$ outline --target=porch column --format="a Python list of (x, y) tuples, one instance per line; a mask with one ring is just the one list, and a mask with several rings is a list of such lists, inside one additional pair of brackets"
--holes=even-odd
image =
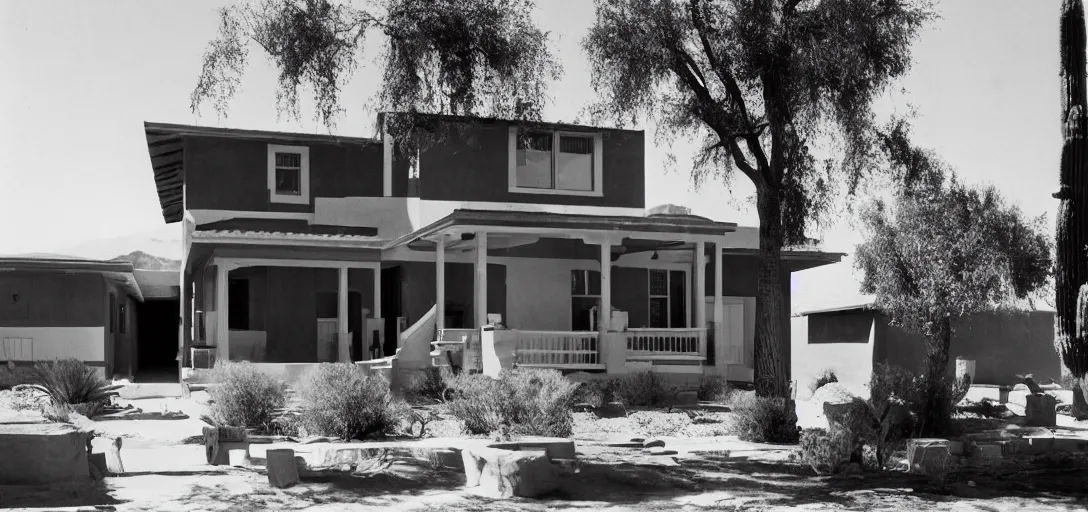
[[(726, 361), (730, 356), (720, 349), (726, 346), (724, 323), (724, 315), (722, 294), (723, 280), (723, 265), (722, 244), (721, 240), (714, 242), (714, 263), (715, 267), (714, 284), (714, 313), (715, 331), (714, 336), (716, 348), (715, 353), (715, 366), (720, 361)], [(726, 370), (721, 367), (720, 371)]]
[(445, 311), (445, 234), (440, 234), (437, 239), (436, 252), (436, 328), (440, 331), (444, 329)]
[(178, 361), (179, 367), (185, 367), (187, 362), (189, 349), (193, 342), (194, 295), (193, 291), (194, 287), (193, 278), (191, 273), (183, 270), (181, 274), (181, 282), (180, 286), (181, 298), (181, 317), (179, 323), (180, 333), (178, 347), (179, 351), (178, 356)]
[(487, 324), (487, 236), (486, 232), (481, 231), (476, 233), (476, 254), (474, 287), (475, 295), (474, 306), (476, 323), (474, 327), (479, 328)]
[(338, 269), (338, 299), (337, 326), (338, 348), (338, 362), (351, 362), (350, 344), (351, 338), (348, 328), (348, 267), (345, 266)]
[(217, 360), (226, 362), (230, 361), (229, 330), (229, 267), (223, 261), (216, 261), (216, 334)]
[[(706, 314), (706, 289), (705, 276), (706, 271), (705, 250), (705, 241), (697, 241), (695, 245), (695, 267), (694, 271), (696, 296), (695, 305), (695, 327), (699, 329), (705, 329), (707, 325)], [(701, 339), (700, 354), (705, 356), (706, 352), (706, 334)]]
[(612, 309), (611, 302), (611, 241), (606, 240), (600, 244), (600, 255), (601, 259), (600, 278), (601, 307), (598, 313), (598, 330), (602, 339), (610, 329), (611, 313)]

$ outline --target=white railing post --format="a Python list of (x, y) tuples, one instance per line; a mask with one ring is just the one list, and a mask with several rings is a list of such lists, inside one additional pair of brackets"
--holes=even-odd
[[(696, 294), (695, 327), (699, 329), (705, 329), (707, 325), (706, 316), (706, 289), (705, 276), (706, 272), (705, 249), (705, 241), (697, 241), (695, 245), (695, 283)], [(705, 337), (700, 337), (699, 354), (706, 356)]]
[(437, 239), (436, 252), (436, 329), (440, 331), (444, 328), (445, 318), (445, 242), (446, 234), (440, 234)]

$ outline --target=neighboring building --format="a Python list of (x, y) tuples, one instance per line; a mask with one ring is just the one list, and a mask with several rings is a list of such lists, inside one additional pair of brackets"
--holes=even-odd
[[(423, 149), (412, 167), (386, 134), (370, 139), (145, 123), (146, 138), (164, 221), (183, 224), (181, 349), (185, 367), (201, 368), (218, 359), (246, 359), (271, 365), (374, 359), (395, 354), (405, 367), (430, 365), (430, 342), (438, 338), (479, 340), (481, 326), (498, 319), (519, 338), (519, 363), (600, 372), (607, 368), (601, 353), (621, 344), (632, 366), (650, 364), (655, 371), (695, 374), (715, 372), (740, 381), (752, 379), (758, 230), (687, 215), (645, 215), (645, 137), (641, 131), (433, 115), (431, 126), (441, 141)], [(790, 273), (839, 261), (842, 255), (810, 250), (784, 251), (781, 277), (785, 294), (783, 331), (788, 324)]]
[[(917, 372), (921, 371), (925, 354), (925, 341), (920, 335), (890, 324), (889, 318), (869, 304), (804, 312), (792, 319), (792, 340), (793, 378), (803, 390), (825, 369), (832, 369), (841, 383), (860, 391), (868, 384), (874, 365), (878, 363), (891, 364)], [(950, 350), (950, 373), (957, 356), (976, 361), (975, 383), (987, 385), (1012, 385), (1021, 381), (1016, 375), (1033, 374), (1037, 381), (1060, 380), (1061, 373), (1059, 359), (1053, 347), (1054, 312), (1046, 311), (1027, 311), (1007, 314), (992, 313), (978, 314), (953, 322), (954, 333)]]
[(0, 361), (21, 364), (64, 358), (75, 358), (101, 370), (104, 376), (132, 374), (137, 356), (137, 327), (135, 312), (143, 298), (134, 276), (132, 264), (127, 262), (89, 260), (53, 255), (0, 256)]

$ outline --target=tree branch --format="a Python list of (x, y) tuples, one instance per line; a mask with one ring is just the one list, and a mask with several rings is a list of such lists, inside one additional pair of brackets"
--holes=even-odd
[(701, 10), (702, 0), (690, 0), (690, 7), (692, 20), (700, 39), (705, 54), (712, 69), (724, 85), (731, 100), (740, 113), (743, 121), (747, 126), (752, 123), (738, 83), (730, 72), (728, 55), (724, 62), (718, 58), (710, 43), (705, 22)]

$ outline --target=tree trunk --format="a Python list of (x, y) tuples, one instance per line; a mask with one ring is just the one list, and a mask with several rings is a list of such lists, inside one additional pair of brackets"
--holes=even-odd
[(759, 232), (759, 261), (757, 283), (756, 318), (754, 349), (754, 376), (757, 395), (790, 399), (789, 344), (783, 342), (783, 317), (784, 300), (782, 290), (781, 265), (782, 228), (781, 203), (776, 190), (770, 190), (766, 187), (757, 187), (757, 210), (760, 221)]
[(924, 380), (925, 403), (921, 419), (922, 425), (919, 433), (923, 436), (941, 435), (945, 433), (945, 429), (951, 416), (951, 384), (947, 377), (950, 345), (952, 333), (950, 319), (946, 317), (938, 321), (935, 327), (926, 341), (926, 353), (924, 373)]

